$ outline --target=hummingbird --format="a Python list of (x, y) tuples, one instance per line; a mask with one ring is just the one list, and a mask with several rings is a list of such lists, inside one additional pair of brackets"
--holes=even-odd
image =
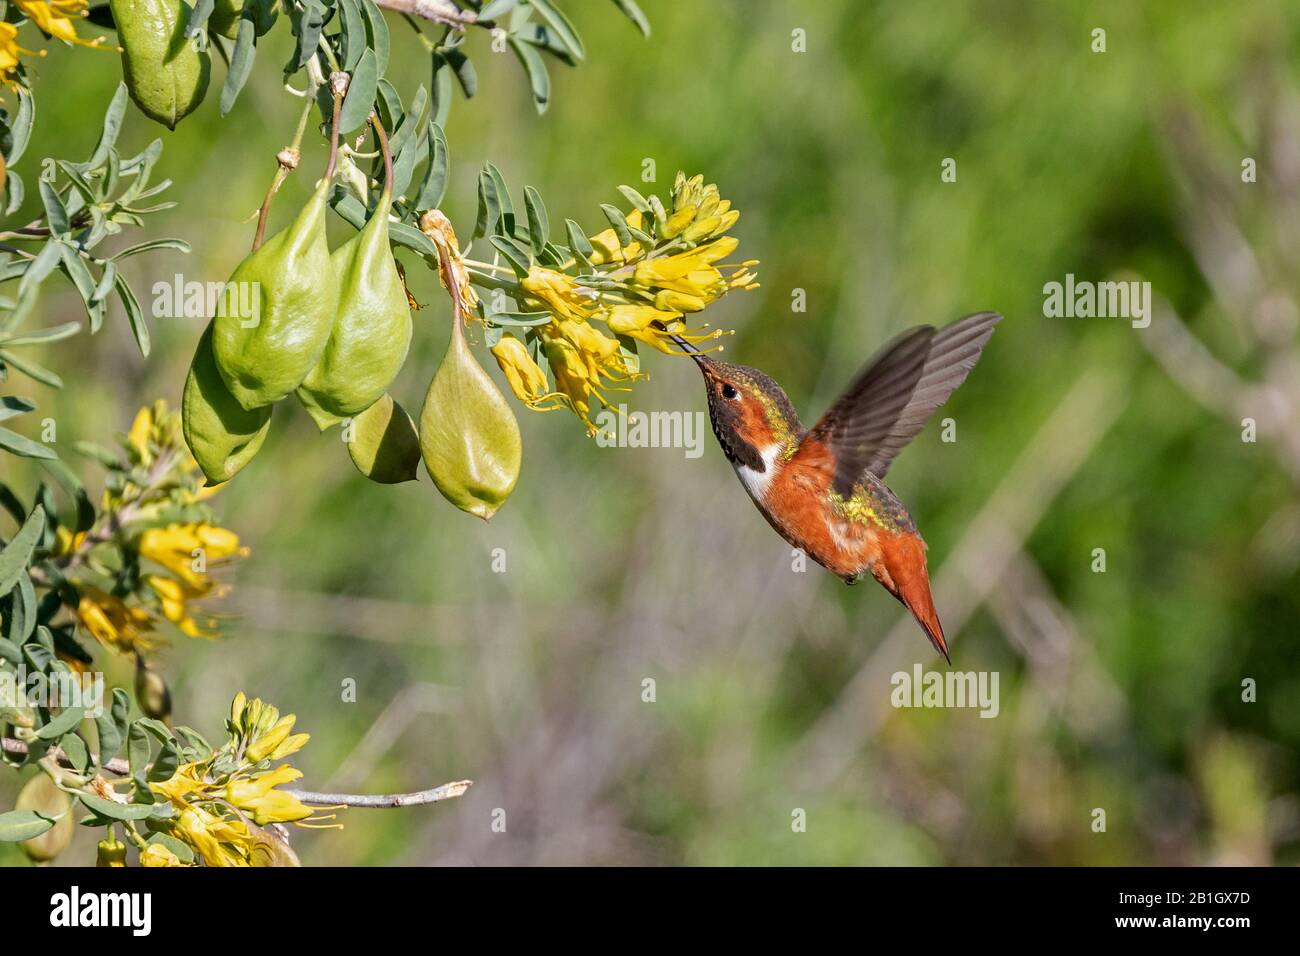
[(911, 515), (883, 480), (895, 456), (919, 433), (933, 413), (969, 375), (1002, 315), (981, 311), (939, 329), (924, 324), (897, 335), (871, 359), (813, 427), (805, 429), (787, 395), (777, 382), (758, 369), (712, 359), (679, 337), (673, 337), (693, 358), (703, 375), (712, 428), (722, 450), (760, 512), (782, 538), (850, 585), (869, 574), (910, 611), (936, 650), (951, 664), (949, 650), (931, 593), (924, 542)]

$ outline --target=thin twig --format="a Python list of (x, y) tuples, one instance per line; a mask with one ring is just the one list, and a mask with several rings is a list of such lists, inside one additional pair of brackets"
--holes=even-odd
[(371, 112), (370, 121), (380, 145), (383, 158), (385, 181), (383, 192), (391, 195), (393, 182), (393, 159), (390, 148), (389, 140), (377, 114)]
[[(433, 803), (461, 796), (473, 785), (471, 779), (446, 783), (437, 787), (415, 792), (387, 794), (361, 794), (325, 793), (302, 790), (282, 790), (307, 805), (320, 806), (344, 806), (362, 808), (393, 808)], [(4, 752), (16, 757), (26, 756), (29, 751), (28, 743), (5, 736), (2, 740)], [(130, 772), (129, 763), (121, 758), (114, 758), (103, 765), (102, 769), (118, 776), (127, 776)], [(76, 769), (67, 754), (58, 747), (48, 749), (46, 756), (55, 758), (60, 765), (68, 769)]]
[(340, 133), (339, 127), (342, 102), (349, 85), (349, 75), (338, 70), (330, 74), (329, 79), (333, 101), (333, 109), (331, 123), (331, 138), (329, 156), (324, 178), (332, 180), (337, 164)]
[(470, 779), (446, 783), (437, 787), (414, 792), (390, 794), (363, 794), (329, 793), (288, 789), (281, 791), (307, 805), (320, 806), (343, 806), (363, 808), (395, 808), (433, 803), (463, 795), (474, 784)]
[(400, 13), (411, 15), (463, 31), (466, 26), (479, 24), (477, 14), (471, 10), (463, 10), (447, 0), (376, 0), (377, 6)]
[[(2, 741), (4, 753), (18, 757), (26, 756), (29, 752), (29, 747), (27, 743), (10, 737), (3, 737)], [(116, 758), (111, 760), (101, 768), (119, 776), (125, 776), (130, 773), (129, 764), (125, 759)], [(67, 755), (61, 748), (51, 747), (46, 752), (46, 756), (55, 758), (65, 769), (76, 769)], [(91, 755), (91, 762), (96, 764), (98, 759), (97, 755)]]

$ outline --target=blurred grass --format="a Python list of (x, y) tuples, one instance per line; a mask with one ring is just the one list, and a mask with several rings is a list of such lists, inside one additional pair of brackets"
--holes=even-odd
[[(875, 346), (902, 328), (992, 307), (1007, 316), (976, 371), (945, 409), (960, 428), (954, 445), (928, 427), (889, 474), (940, 564), (1075, 377), (1092, 368), (1119, 372), (1125, 409), (1023, 544), (1076, 631), (1061, 678), (1009, 640), (1003, 617), (981, 610), (955, 638), (956, 667), (1001, 672), (1002, 714), (895, 710), (876, 733), (836, 738), (849, 768), (826, 781), (801, 776), (808, 735), (900, 616), (896, 604), (874, 585), (849, 590), (818, 570), (792, 575), (788, 548), (761, 522), (711, 441), (694, 461), (676, 450), (598, 449), (569, 416), (521, 413), (525, 471), (511, 503), (487, 526), (446, 506), (427, 481), (391, 489), (368, 485), (352, 469), (340, 442), (285, 406), (259, 459), (218, 498), (220, 512), (254, 549), (236, 572), (227, 639), (176, 644), (162, 656), (182, 720), (214, 735), (235, 689), (271, 699), (314, 735), (301, 761), (309, 784), (380, 792), (475, 778), (465, 799), (426, 809), (345, 813), (345, 828), (295, 838), (307, 863), (552, 862), (795, 863), (1300, 863), (1300, 676), (1294, 655), (1300, 609), (1294, 541), (1281, 534), (1298, 489), (1267, 434), (1256, 445), (1187, 397), (1123, 320), (1042, 318), (1043, 283), (1138, 270), (1219, 356), (1251, 378), (1268, 357), (1202, 274), (1186, 232), (1195, 207), (1172, 158), (1170, 115), (1189, 114), (1206, 133), (1227, 181), (1271, 139), (1262, 107), (1294, 101), (1300, 14), (1282, 1), (1241, 5), (954, 3), (645, 2), (655, 33), (646, 42), (606, 4), (570, 4), (590, 54), (577, 70), (556, 69), (551, 111), (536, 117), (514, 58), (476, 43), (480, 96), (456, 103), (447, 129), (454, 169), (445, 208), (464, 240), (473, 228), (475, 170), (491, 158), (514, 188), (536, 184), (552, 211), (595, 231), (618, 182), (666, 194), (676, 169), (704, 172), (740, 210), (741, 253), (761, 259), (761, 290), (729, 297), (708, 319), (738, 330), (727, 356), (771, 372), (811, 420)], [(171, 135), (132, 112), (122, 139), (128, 151), (161, 134), (178, 208), (155, 219), (154, 234), (186, 237), (194, 254), (131, 260), (139, 289), (173, 276), (220, 282), (248, 247), (254, 214), (296, 116), (273, 54), (264, 58), (233, 114), (218, 118), (215, 94)], [(48, 357), (70, 387), (38, 396), (59, 422), (61, 444), (125, 429), (136, 406), (160, 396), (175, 403), (200, 326), (191, 320), (154, 320), (155, 354), (144, 363), (119, 316)], [(119, 69), (115, 55), (54, 47), (38, 65), (38, 122), (23, 174), (43, 156), (88, 155)], [(415, 410), (447, 339), (447, 307), (433, 275), (406, 260), (420, 312), (411, 357), (394, 393)], [(632, 407), (702, 410), (694, 368), (653, 355)], [(381, 746), (353, 750), (405, 689), (423, 682), (450, 689), (395, 720)], [(429, 76), (414, 39), (395, 21), (392, 77), (406, 98)], [(278, 223), (304, 198), (325, 152), (315, 145), (275, 205)], [(43, 292), (51, 323), (79, 313), (57, 278)], [(1274, 235), (1277, 213), (1264, 206), (1249, 225), (1251, 242)], [(918, 632), (907, 659), (935, 664)], [(1107, 29), (1107, 53), (1089, 52), (1092, 28)], [(1259, 681), (1259, 703), (1241, 702), (1242, 679)], [(943, 158), (957, 158), (958, 182), (940, 182)], [(490, 573), (492, 549), (506, 549), (508, 573)], [(807, 290), (808, 312), (791, 313), (792, 289)], [(1107, 549), (1107, 573), (1089, 571), (1095, 547)], [(793, 808), (807, 810), (807, 833), (790, 831)], [(794, 28), (806, 30), (808, 53), (790, 51)], [(357, 703), (340, 702), (344, 679), (357, 680)], [(490, 831), (493, 809), (507, 811), (506, 834)], [(1096, 807), (1107, 810), (1108, 832), (1091, 832)], [(641, 702), (644, 678), (656, 679), (657, 702)], [(656, 164), (657, 183), (639, 181), (644, 159)], [(1275, 290), (1295, 299), (1294, 273)], [(0, 779), (0, 805), (17, 789)]]

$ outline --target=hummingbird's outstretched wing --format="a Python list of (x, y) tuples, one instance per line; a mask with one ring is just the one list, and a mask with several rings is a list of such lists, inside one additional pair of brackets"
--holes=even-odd
[(896, 455), (922, 429), (932, 414), (966, 378), (1002, 316), (992, 311), (970, 315), (936, 332), (931, 326), (920, 326), (897, 337), (877, 354), (808, 434), (832, 448), (836, 465), (833, 487), (840, 495), (848, 496), (865, 471), (883, 478)]

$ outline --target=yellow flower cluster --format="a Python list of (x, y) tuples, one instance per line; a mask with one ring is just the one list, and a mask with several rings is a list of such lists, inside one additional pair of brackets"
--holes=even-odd
[(44, 51), (32, 51), (20, 46), (17, 40), (18, 29), (16, 25), (8, 22), (0, 22), (0, 82), (11, 88), (17, 86), (17, 74), (20, 64), (20, 56), (44, 55)]
[[(215, 637), (218, 619), (196, 607), (200, 600), (223, 597), (229, 590), (209, 573), (249, 553), (233, 532), (206, 521), (178, 522), (134, 532), (133, 527), (157, 520), (169, 509), (193, 506), (216, 490), (199, 488), (197, 465), (184, 445), (179, 417), (160, 401), (140, 409), (122, 442), (130, 467), (121, 469), (122, 478), (104, 497), (103, 510), (115, 531), (94, 537), (59, 527), (54, 552), (60, 562), (75, 567), (97, 567), (90, 552), (109, 538), (146, 563), (134, 593), (107, 592), (79, 574), (70, 577), (80, 596), (75, 615), (83, 627), (100, 643), (118, 651), (139, 653), (155, 645), (151, 636), (161, 616), (189, 637)], [(127, 603), (132, 596), (148, 606)]]
[(140, 556), (168, 570), (172, 576), (149, 574), (143, 575), (143, 581), (155, 594), (165, 618), (189, 637), (216, 637), (217, 619), (194, 608), (194, 602), (209, 598), (222, 598), (229, 590), (227, 585), (217, 583), (209, 574), (209, 568), (222, 566), (249, 553), (249, 549), (240, 546), (238, 536), (226, 529), (202, 522), (147, 529), (140, 537), (137, 550)]
[[(537, 348), (547, 361), (555, 385), (525, 344), (507, 332), (491, 349), (517, 399), (537, 411), (567, 406), (586, 424), (589, 436), (598, 431), (591, 418), (594, 403), (607, 408), (606, 390), (641, 377), (637, 363), (621, 346), (617, 336), (624, 336), (671, 355), (684, 354), (673, 342), (677, 338), (693, 344), (722, 336), (722, 330), (690, 329), (684, 317), (699, 312), (731, 290), (757, 288), (754, 260), (727, 267), (719, 264), (736, 250), (739, 240), (725, 234), (738, 220), (740, 212), (720, 197), (716, 185), (679, 173), (674, 186), (671, 214), (656, 200), (649, 215), (635, 208), (624, 218), (633, 241), (623, 246), (613, 226), (589, 239), (593, 251), (587, 258), (606, 282), (598, 289), (589, 287), (570, 274), (534, 265), (519, 283), (525, 307), (551, 313), (551, 322), (536, 328)], [(601, 320), (613, 335), (606, 335), (590, 323)]]
[[(144, 573), (140, 579), (152, 593), (164, 617), (189, 637), (215, 638), (218, 619), (195, 606), (196, 601), (224, 596), (229, 588), (209, 576), (207, 569), (210, 565), (219, 566), (248, 553), (233, 532), (204, 522), (148, 529), (140, 536), (137, 548), (139, 556), (165, 568), (170, 574)], [(83, 627), (101, 644), (124, 653), (139, 653), (156, 645), (150, 637), (158, 620), (147, 608), (127, 604), (123, 598), (106, 592), (79, 579), (76, 584), (80, 597), (76, 615)]]
[[(233, 700), (228, 728), (231, 740), (211, 759), (183, 764), (165, 781), (150, 783), (151, 789), (178, 810), (170, 828), (171, 835), (192, 847), (198, 859), (208, 866), (257, 866), (283, 857), (285, 850), (275, 848), (276, 839), (260, 828), (277, 822), (309, 825), (326, 817), (313, 817), (313, 810), (288, 792), (277, 788), (301, 778), (301, 772), (286, 763), (270, 770), (261, 765), (266, 761), (277, 761), (296, 753), (310, 739), (308, 734), (292, 734), (296, 716), (280, 714), (276, 707), (240, 693)], [(141, 855), (142, 865), (164, 866), (181, 864), (174, 854), (150, 849)], [(219, 757), (232, 759), (238, 769), (219, 775), (214, 769)]]
[[(91, 47), (99, 47), (105, 42), (103, 36), (85, 40), (77, 35), (73, 19), (86, 17), (88, 0), (14, 0), (14, 4), (25, 17), (46, 34), (63, 42)], [(44, 56), (46, 51), (33, 51), (20, 47), (17, 42), (18, 25), (6, 22), (0, 24), (0, 81), (11, 88), (17, 84), (17, 73), (20, 55), (34, 56)]]

